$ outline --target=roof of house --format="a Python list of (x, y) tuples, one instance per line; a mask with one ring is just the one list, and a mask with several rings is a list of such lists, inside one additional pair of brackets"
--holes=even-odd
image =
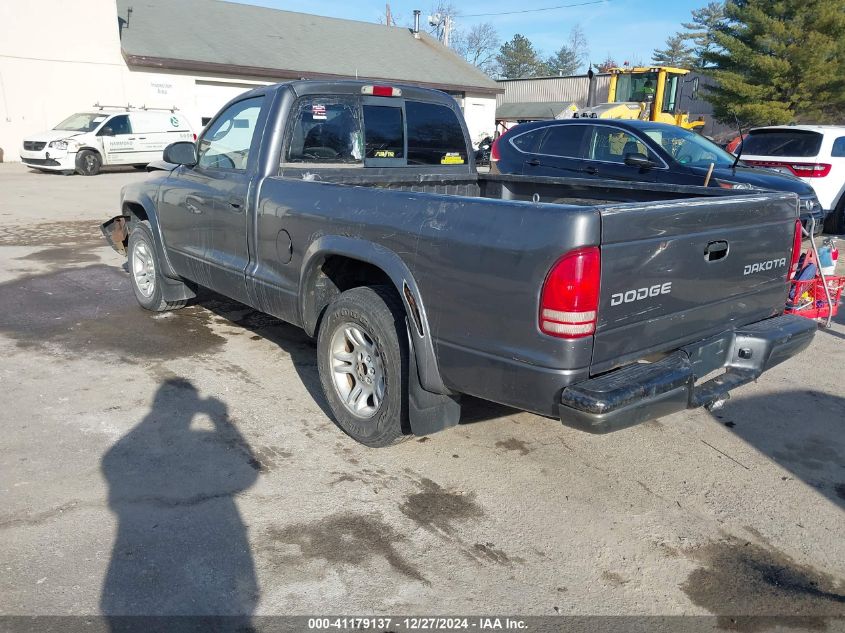
[(502, 103), (496, 108), (496, 120), (537, 120), (556, 119), (568, 110), (577, 110), (576, 104), (571, 101), (547, 101), (543, 102), (522, 102)]
[(217, 0), (117, 0), (118, 17), (121, 24), (121, 46), (127, 64), (138, 66), (247, 76), (278, 80), (297, 78), (354, 78), (404, 81), (445, 90), (460, 90), (492, 94), (504, 92), (492, 79), (435, 39), (422, 32), (417, 40), (411, 29), (272, 9)]

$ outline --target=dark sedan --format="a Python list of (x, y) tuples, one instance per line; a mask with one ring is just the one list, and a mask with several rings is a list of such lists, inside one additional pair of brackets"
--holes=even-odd
[(622, 180), (689, 185), (704, 185), (712, 165), (708, 185), (732, 189), (763, 189), (798, 193), (801, 201), (801, 216), (806, 225), (812, 216), (819, 232), (825, 216), (812, 188), (800, 179), (770, 170), (746, 165), (701, 135), (677, 126), (646, 121), (568, 119), (556, 121), (543, 121), (518, 125), (496, 140), (491, 151), (491, 171), (495, 173)]

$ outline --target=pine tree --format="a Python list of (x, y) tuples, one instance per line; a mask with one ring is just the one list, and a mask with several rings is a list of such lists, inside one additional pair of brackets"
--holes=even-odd
[(666, 47), (662, 49), (654, 49), (652, 57), (652, 63), (658, 65), (670, 66), (684, 68), (689, 68), (693, 66), (695, 62), (692, 48), (685, 45), (686, 37), (680, 33), (667, 38), (666, 43)]
[(836, 120), (845, 110), (845, 74), (842, 70), (845, 59), (845, 0), (729, 0), (725, 5), (726, 23), (714, 33), (714, 42), (718, 48), (705, 54), (703, 60), (714, 68), (711, 72), (718, 85), (710, 89), (707, 98), (713, 104), (716, 117), (730, 122), (736, 115), (743, 123), (755, 125), (780, 124), (794, 121), (823, 122)]
[(724, 2), (711, 2), (705, 7), (691, 11), (692, 17), (691, 22), (682, 23), (682, 27), (687, 30), (684, 38), (692, 41), (696, 68), (704, 68), (704, 56), (716, 51), (715, 33), (723, 24), (725, 20)]
[(546, 60), (545, 64), (548, 69), (548, 74), (555, 75), (572, 75), (577, 73), (588, 56), (588, 51), (586, 38), (582, 29), (577, 24), (571, 30), (568, 43), (563, 45), (557, 52)]
[(530, 40), (521, 34), (515, 34), (512, 39), (501, 46), (497, 59), (502, 77), (508, 78), (525, 78), (539, 76), (549, 73), (547, 67), (539, 58)]

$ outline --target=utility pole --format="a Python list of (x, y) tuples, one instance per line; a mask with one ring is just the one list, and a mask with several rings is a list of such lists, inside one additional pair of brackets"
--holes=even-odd
[(392, 17), (390, 5), (389, 3), (386, 3), (386, 17), (385, 24), (389, 27), (393, 25), (392, 22), (393, 22)]

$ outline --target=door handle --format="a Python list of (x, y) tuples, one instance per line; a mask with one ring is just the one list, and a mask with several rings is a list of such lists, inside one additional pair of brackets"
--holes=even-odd
[(527, 161), (527, 164), (533, 166), (538, 166), (541, 164), (539, 160), (537, 159), (534, 159)]
[(239, 198), (235, 197), (231, 197), (230, 199), (229, 197), (229, 202), (230, 206), (236, 209), (240, 209), (242, 205), (242, 200)]
[(598, 168), (591, 166), (584, 168), (584, 172), (591, 175), (594, 175), (598, 173)]

